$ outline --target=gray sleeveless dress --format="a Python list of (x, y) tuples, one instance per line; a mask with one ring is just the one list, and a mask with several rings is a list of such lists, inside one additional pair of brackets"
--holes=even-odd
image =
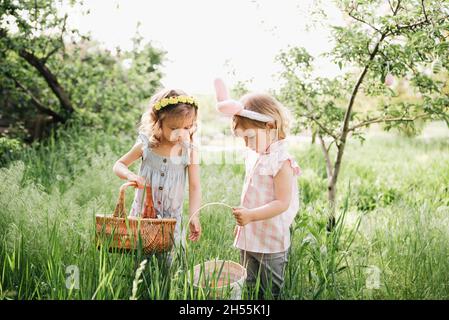
[[(177, 221), (174, 234), (175, 245), (185, 245), (185, 227), (183, 227), (183, 221), (182, 217), (186, 178), (187, 174), (187, 167), (190, 163), (190, 158), (188, 148), (183, 146), (181, 156), (166, 157), (155, 153), (150, 147), (148, 137), (140, 132), (136, 142), (142, 142), (142, 161), (139, 172), (140, 176), (146, 178), (146, 182), (151, 185), (154, 205), (157, 216), (163, 218), (175, 218)], [(142, 203), (143, 189), (135, 189), (135, 195), (130, 212), (130, 216), (138, 216), (142, 211)]]

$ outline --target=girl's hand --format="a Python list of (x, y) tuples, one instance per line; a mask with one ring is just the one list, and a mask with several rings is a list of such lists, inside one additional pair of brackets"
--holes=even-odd
[(198, 217), (196, 217), (192, 219), (189, 224), (189, 240), (194, 241), (192, 242), (198, 241), (201, 235), (201, 225)]
[(135, 182), (137, 184), (137, 188), (142, 189), (145, 187), (145, 178), (144, 178), (133, 173), (132, 173), (128, 175), (127, 179), (131, 182)]
[(252, 222), (252, 216), (250, 210), (246, 208), (242, 207), (238, 207), (238, 208), (232, 208), (233, 214), (239, 226), (243, 226), (251, 222)]

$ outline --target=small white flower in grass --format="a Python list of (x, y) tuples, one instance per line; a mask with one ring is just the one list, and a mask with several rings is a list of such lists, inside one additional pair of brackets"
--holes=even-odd
[(137, 300), (136, 294), (137, 296), (138, 285), (144, 280), (140, 280), (140, 277), (145, 268), (147, 261), (146, 259), (141, 262), (139, 267), (136, 271), (135, 277), (133, 281), (133, 284), (132, 295), (130, 298), (130, 300)]

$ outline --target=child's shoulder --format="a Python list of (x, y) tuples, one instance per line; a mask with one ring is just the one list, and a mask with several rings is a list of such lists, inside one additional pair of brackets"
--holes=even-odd
[(135, 152), (139, 152), (139, 156), (142, 156), (144, 160), (148, 155), (149, 149), (149, 139), (147, 135), (143, 133), (139, 132), (132, 150), (135, 150)]
[(136, 140), (136, 143), (149, 144), (149, 140), (148, 136), (144, 133), (142, 132), (138, 132)]
[(276, 176), (279, 172), (282, 167), (286, 164), (290, 165), (293, 170), (295, 176), (300, 174), (300, 168), (295, 159), (288, 150), (288, 145), (287, 141), (280, 141), (271, 151), (270, 153), (265, 156), (261, 162), (261, 167), (263, 171), (270, 175)]

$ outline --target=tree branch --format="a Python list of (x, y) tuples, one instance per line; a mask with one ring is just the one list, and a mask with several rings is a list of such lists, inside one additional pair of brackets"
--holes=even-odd
[(352, 111), (353, 106), (360, 86), (363, 81), (371, 63), (378, 51), (381, 43), (385, 38), (386, 34), (384, 32), (378, 41), (375, 46), (371, 54), (367, 63), (359, 76), (357, 81), (352, 91), (351, 97), (345, 112), (344, 120), (341, 132), (341, 137), (342, 143), (345, 143), (350, 118)]
[(401, 31), (406, 30), (412, 30), (422, 25), (428, 24), (430, 22), (426, 19), (425, 19), (409, 25), (401, 25), (403, 26), (397, 25), (393, 28), (395, 29), (390, 29), (388, 35), (396, 35), (400, 33)]
[(47, 60), (55, 53), (61, 48), (59, 47), (61, 46), (57, 45), (52, 49), (54, 50), (52, 50), (43, 58), (41, 60), (43, 64), (46, 64)]
[(319, 132), (318, 135), (318, 139), (319, 137), (321, 147), (325, 158), (326, 164), (326, 168), (328, 180), (330, 180), (332, 176), (333, 172), (333, 167), (330, 158), (329, 154), (329, 150), (326, 146), (323, 138), (321, 134)]
[(393, 122), (408, 121), (406, 122), (414, 121), (420, 118), (423, 118), (429, 116), (426, 114), (421, 114), (414, 117), (408, 118), (404, 117), (388, 118), (383, 118), (381, 117), (369, 119), (355, 125), (349, 128), (348, 131), (353, 131), (359, 128), (367, 126), (371, 124), (385, 122)]
[(301, 116), (303, 116), (313, 121), (319, 126), (322, 131), (336, 140), (339, 140), (339, 137), (333, 133), (327, 128), (319, 121), (318, 121), (314, 115), (305, 114), (301, 114)]
[(421, 5), (423, 12), (424, 15), (426, 20), (428, 21), (428, 17), (426, 11), (424, 3), (424, 0), (421, 0)]
[(381, 33), (381, 30), (380, 30), (371, 24), (364, 20), (354, 15), (353, 12), (355, 9), (353, 6), (350, 11), (348, 13), (349, 16), (358, 21), (362, 23), (367, 25), (376, 31), (376, 32)]
[(64, 17), (63, 24), (61, 31), (61, 33), (59, 38), (60, 40), (60, 44), (55, 45), (55, 47), (43, 58), (41, 60), (43, 64), (46, 64), (47, 60), (55, 53), (61, 48), (61, 44), (63, 48), (64, 47), (63, 34), (65, 33), (66, 29), (66, 24), (68, 16), (67, 13)]
[(51, 89), (58, 99), (62, 108), (68, 113), (70, 114), (74, 112), (74, 109), (68, 95), (63, 88), (59, 83), (56, 77), (47, 67), (41, 60), (32, 53), (24, 49), (19, 50), (19, 55), (27, 61), (31, 65), (36, 69), (45, 80)]
[[(419, 21), (412, 24), (405, 25), (399, 26), (401, 25), (396, 25), (394, 29), (390, 29), (388, 35), (397, 35), (400, 31), (405, 30), (413, 30), (418, 27), (424, 25), (429, 24), (434, 22), (430, 20), (429, 19), (426, 9), (425, 10), (424, 0), (421, 0), (421, 4), (424, 17), (424, 19)], [(446, 15), (437, 20), (438, 23), (443, 22), (449, 19), (449, 15)]]
[[(429, 24), (433, 23), (432, 22), (432, 21), (425, 19), (409, 25), (401, 25), (403, 26), (395, 25), (397, 26), (393, 29), (390, 29), (388, 35), (387, 33), (388, 36), (393, 35), (397, 35), (401, 32), (399, 31), (408, 30), (413, 30), (418, 27), (421, 26)], [(449, 15), (446, 15), (437, 21), (438, 23), (445, 20), (449, 19)]]
[(319, 126), (322, 131), (336, 140), (339, 140), (339, 137), (332, 132), (331, 130), (326, 128), (312, 113), (312, 109), (310, 101), (306, 101), (304, 104), (305, 108), (309, 113), (310, 114), (300, 114), (300, 116), (303, 116), (313, 121)]
[(398, 0), (397, 5), (393, 12), (393, 15), (396, 16), (400, 8), (401, 4), (401, 0)]
[(5, 74), (10, 78), (10, 79), (14, 81), (15, 85), (23, 91), (31, 100), (38, 110), (45, 114), (52, 116), (57, 122), (65, 123), (66, 119), (54, 111), (48, 108), (42, 103), (40, 102), (38, 98), (34, 96), (35, 95), (15, 78), (15, 77), (8, 73)]
[(0, 36), (6, 39), (8, 44), (8, 49), (17, 52), (19, 56), (23, 58), (26, 62), (35, 68), (44, 79), (59, 101), (62, 109), (68, 114), (71, 114), (75, 111), (70, 100), (69, 96), (50, 69), (46, 66), (44, 62), (35, 55), (34, 53), (30, 52), (23, 48), (18, 48), (13, 45), (13, 41), (9, 38), (6, 30), (0, 27)]

